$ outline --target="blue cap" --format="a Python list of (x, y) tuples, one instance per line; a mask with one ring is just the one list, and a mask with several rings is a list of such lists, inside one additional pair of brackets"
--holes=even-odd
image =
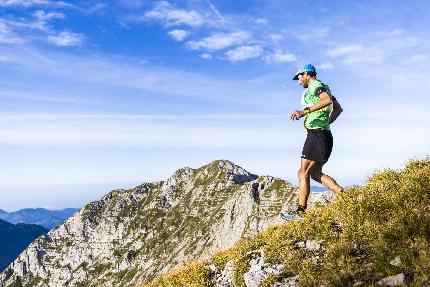
[(295, 75), (293, 78), (293, 80), (298, 80), (298, 75), (305, 72), (311, 72), (316, 73), (315, 67), (311, 64), (304, 64), (300, 66)]

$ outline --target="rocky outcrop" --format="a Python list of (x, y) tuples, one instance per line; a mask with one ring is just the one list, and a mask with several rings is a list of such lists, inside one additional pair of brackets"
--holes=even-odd
[[(197, 169), (181, 168), (165, 181), (143, 184), (128, 190), (118, 189), (107, 194), (99, 201), (90, 203), (64, 223), (32, 243), (0, 276), (0, 286), (4, 287), (19, 282), (25, 286), (137, 286), (189, 261), (208, 258), (215, 252), (228, 248), (241, 238), (253, 236), (270, 225), (281, 222), (278, 215), (281, 210), (296, 204), (297, 196), (296, 189), (287, 182), (270, 176), (257, 176), (226, 160), (219, 160)], [(228, 286), (228, 268), (218, 278)]]

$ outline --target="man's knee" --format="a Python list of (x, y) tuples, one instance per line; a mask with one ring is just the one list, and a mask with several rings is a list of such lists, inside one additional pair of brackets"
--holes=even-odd
[(308, 178), (310, 175), (309, 171), (303, 170), (304, 169), (299, 169), (298, 171), (298, 175), (299, 179), (302, 178)]

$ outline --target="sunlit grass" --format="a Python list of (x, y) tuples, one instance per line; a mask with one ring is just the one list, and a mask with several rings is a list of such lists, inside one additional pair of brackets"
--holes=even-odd
[[(283, 272), (278, 276), (272, 276), (263, 282), (267, 286), (283, 278), (298, 275), (300, 286), (347, 286), (359, 280), (371, 285), (383, 277), (403, 273), (412, 279), (408, 284), (412, 286), (423, 286), (430, 283), (430, 159), (410, 161), (402, 171), (386, 170), (374, 173), (362, 187), (350, 189), (340, 195), (329, 205), (316, 207), (309, 210), (303, 221), (294, 221), (281, 225), (272, 226), (252, 239), (238, 242), (234, 247), (213, 256), (211, 260), (201, 263), (191, 263), (182, 269), (166, 275), (145, 286), (151, 287), (166, 286), (216, 286), (213, 277), (207, 266), (214, 264), (222, 270), (228, 261), (232, 260), (234, 264), (234, 286), (245, 286), (243, 275), (249, 268), (249, 262), (254, 254), (263, 250), (266, 262), (284, 265)], [(319, 251), (307, 251), (297, 247), (296, 243), (305, 240), (316, 240), (324, 247)], [(395, 258), (399, 259), (397, 264), (389, 264)]]

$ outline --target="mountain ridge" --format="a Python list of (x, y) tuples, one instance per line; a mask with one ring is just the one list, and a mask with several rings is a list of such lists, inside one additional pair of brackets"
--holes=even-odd
[(33, 286), (122, 286), (137, 286), (184, 264), (193, 259), (207, 259), (215, 252), (226, 249), (242, 238), (247, 238), (255, 235), (272, 224), (280, 221), (279, 214), (281, 210), (295, 205), (297, 198), (296, 188), (284, 180), (269, 176), (258, 176), (251, 173), (227, 160), (217, 160), (196, 169), (186, 167), (176, 170), (170, 177), (163, 181), (142, 184), (130, 189), (117, 189), (110, 192), (97, 201), (91, 202), (69, 219), (32, 243), (0, 276), (0, 286), (3, 287), (18, 281)]
[(28, 224), (12, 224), (4, 220), (0, 219), (0, 270), (3, 271), (33, 240), (39, 236), (47, 233), (48, 229), (38, 225)]
[(74, 208), (67, 208), (60, 210), (51, 210), (43, 208), (25, 208), (12, 212), (0, 212), (0, 218), (13, 224), (23, 223), (28, 224), (34, 224), (42, 226), (48, 229), (51, 229), (63, 222), (68, 218), (80, 209)]

